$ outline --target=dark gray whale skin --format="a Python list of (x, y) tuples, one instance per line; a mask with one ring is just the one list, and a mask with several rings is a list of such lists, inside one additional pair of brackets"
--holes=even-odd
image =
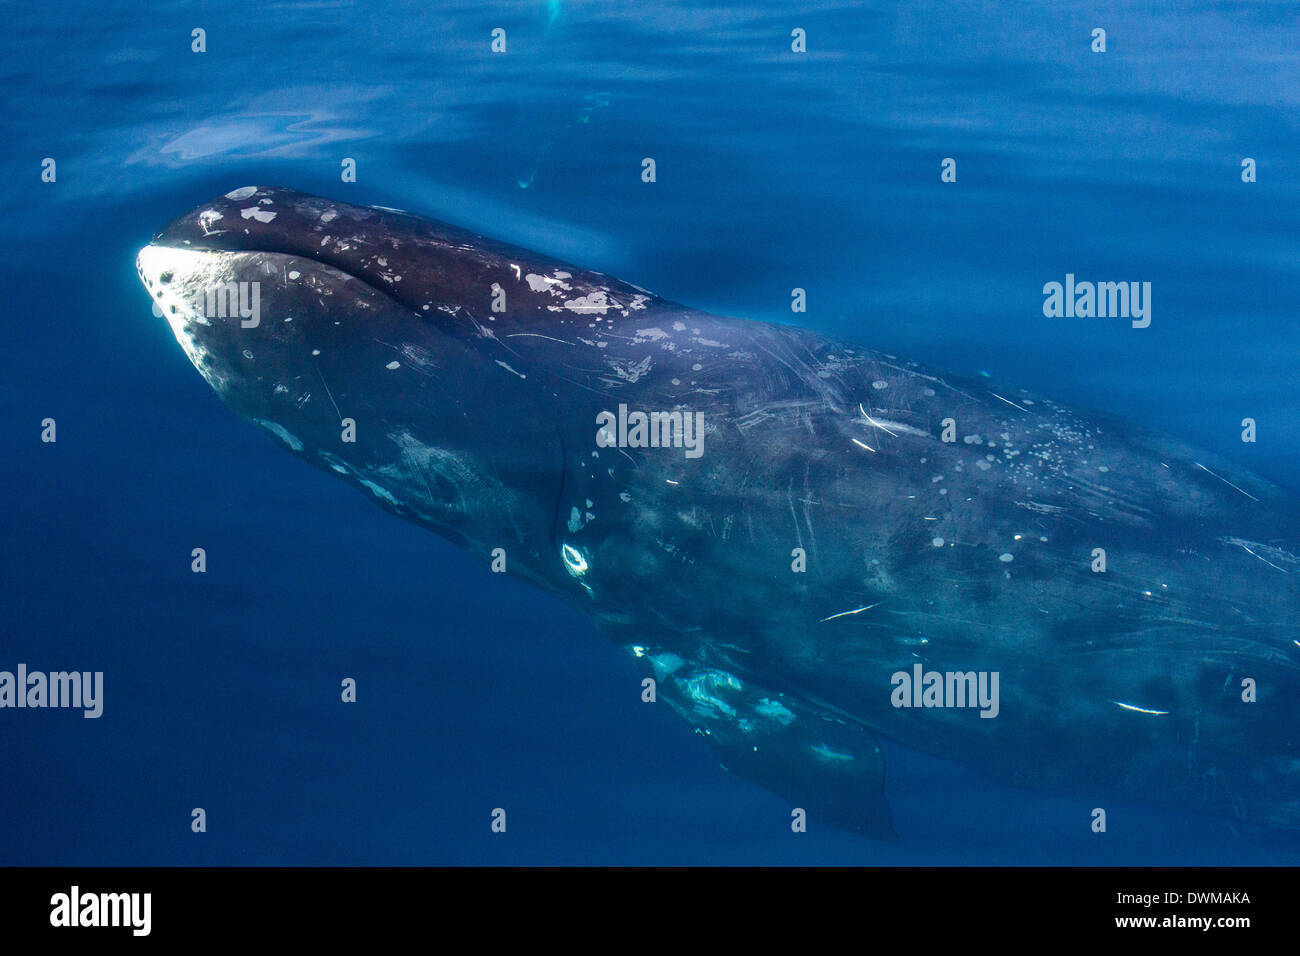
[[(350, 205), (282, 189), (245, 187), (201, 205), (166, 227), (138, 256), (138, 272), (194, 364), (234, 412), (273, 431), (295, 455), (352, 483), (385, 509), (455, 540), (484, 562), (503, 548), (509, 572), (575, 602), (656, 681), (658, 698), (686, 719), (726, 767), (805, 808), (810, 818), (887, 839), (894, 836), (878, 737), (965, 764), (1002, 783), (1078, 795), (1083, 828), (1091, 808), (1136, 802), (1196, 810), (1260, 825), (1300, 829), (1300, 534), (1295, 496), (1228, 462), (1135, 423), (1066, 407), (1023, 390), (950, 375), (804, 329), (702, 314), (605, 276), (399, 211)], [(703, 456), (692, 460), (679, 448), (598, 447), (596, 416), (623, 403), (633, 410), (703, 412)], [(972, 707), (895, 708), (891, 674), (924, 670), (999, 673), (1000, 706), (991, 720)], [(195, 313), (194, 296), (215, 284), (259, 281), (258, 325)], [(355, 443), (340, 440), (344, 418), (355, 420)], [(1093, 572), (1095, 548), (1105, 549), (1106, 571)], [(795, 548), (806, 554), (806, 572), (792, 571)], [(956, 441), (942, 441), (944, 419), (954, 420)]]

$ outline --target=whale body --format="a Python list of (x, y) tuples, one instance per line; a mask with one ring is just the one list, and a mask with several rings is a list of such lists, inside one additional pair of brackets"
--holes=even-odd
[(894, 838), (880, 739), (962, 763), (999, 783), (1083, 796), (1196, 810), (1259, 825), (1300, 829), (1300, 537), (1296, 495), (1159, 431), (981, 379), (962, 378), (807, 329), (704, 314), (603, 275), (398, 210), (350, 205), (279, 188), (243, 187), (199, 206), (167, 226), (137, 255), (138, 274), (190, 360), (232, 411), (272, 433), (291, 453), (355, 486), (384, 509), (452, 539), (476, 557), (575, 603), (642, 668), (645, 695), (677, 711), (728, 769), (781, 795), (816, 820), (882, 838)]

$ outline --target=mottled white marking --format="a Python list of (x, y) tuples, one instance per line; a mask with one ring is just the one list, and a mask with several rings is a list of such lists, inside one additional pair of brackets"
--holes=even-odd
[(225, 194), (225, 198), (238, 201), (252, 197), (257, 191), (257, 187), (242, 187)]
[(794, 721), (794, 713), (779, 702), (763, 697), (754, 708), (755, 712), (762, 716), (775, 720), (783, 726), (787, 726)]
[(525, 277), (531, 290), (535, 292), (549, 292), (553, 295), (559, 295), (561, 291), (567, 291), (571, 289), (570, 285), (557, 279), (530, 273)]
[(598, 312), (602, 315), (611, 307), (603, 291), (597, 291), (584, 296), (564, 302), (564, 307), (571, 311), (582, 314)]
[(269, 223), (278, 215), (274, 212), (268, 211), (255, 206), (241, 210), (241, 214), (242, 218), (247, 219), (251, 218), (262, 223)]
[(295, 452), (299, 452), (303, 450), (303, 446), (302, 442), (277, 423), (263, 419), (257, 418), (252, 420), (262, 427), (273, 433)]
[(824, 743), (820, 743), (816, 745), (809, 747), (810, 752), (821, 759), (833, 762), (844, 761), (851, 761), (856, 760), (852, 754), (844, 753), (834, 750)]
[(682, 667), (686, 663), (682, 658), (669, 652), (666, 652), (649, 657), (659, 680), (662, 680)]
[(358, 481), (365, 487), (373, 493), (376, 497), (384, 499), (392, 505), (397, 506), (399, 502), (391, 493), (381, 486), (367, 479), (358, 477)]
[(647, 355), (643, 360), (635, 364), (616, 360), (611, 360), (609, 364), (619, 378), (630, 383), (635, 383), (647, 374), (653, 366), (653, 359)]
[(385, 366), (387, 370), (394, 370), (400, 367), (400, 363), (397, 361), (392, 361)]

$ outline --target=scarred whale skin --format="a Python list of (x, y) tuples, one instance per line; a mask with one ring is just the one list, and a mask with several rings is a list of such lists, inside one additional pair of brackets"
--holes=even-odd
[[(727, 768), (782, 795), (814, 819), (886, 839), (894, 835), (878, 738), (960, 762), (999, 782), (1084, 796), (1090, 808), (1118, 800), (1192, 809), (1263, 825), (1300, 828), (1300, 638), (1297, 497), (1240, 468), (1148, 428), (987, 381), (961, 378), (801, 328), (712, 316), (662, 299), (624, 282), (397, 210), (349, 205), (278, 188), (243, 187), (197, 207), (165, 228), (137, 257), (140, 276), (195, 366), (234, 412), (274, 433), (293, 454), (350, 482), (383, 508), (455, 540), (485, 562), (504, 555), (507, 571), (572, 600), (634, 656), (657, 696), (687, 721)], [(597, 422), (633, 412), (683, 412), (704, 425), (698, 458), (679, 447), (612, 447)], [(899, 683), (930, 672), (996, 679), (997, 707), (925, 706)], [(258, 319), (212, 315), (204, 293), (231, 283), (258, 283)]]

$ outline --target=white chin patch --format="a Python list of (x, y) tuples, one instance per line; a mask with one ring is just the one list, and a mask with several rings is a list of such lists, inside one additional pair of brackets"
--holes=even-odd
[(204, 315), (203, 304), (207, 290), (227, 283), (231, 276), (231, 266), (236, 254), (182, 249), (148, 244), (137, 254), (137, 269), (142, 282), (153, 299), (153, 311), (167, 320), (176, 339), (194, 365), (213, 387), (219, 389), (223, 381), (203, 359), (206, 353), (193, 334), (194, 327), (211, 325), (211, 321)]

